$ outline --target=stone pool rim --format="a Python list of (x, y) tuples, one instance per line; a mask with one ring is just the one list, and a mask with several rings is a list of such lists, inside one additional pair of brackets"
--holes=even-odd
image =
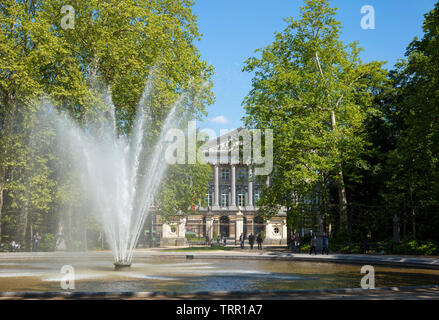
[(407, 292), (415, 294), (417, 290), (423, 290), (438, 291), (434, 294), (437, 295), (436, 299), (439, 299), (439, 285), (421, 285), (419, 286), (381, 287), (371, 289), (351, 288), (313, 289), (297, 290), (278, 290), (228, 291), (221, 291), (171, 292), (161, 291), (151, 292), (135, 292), (131, 291), (119, 292), (96, 292), (74, 291), (59, 291), (37, 292), (0, 292), (0, 299), (54, 299), (58, 298), (65, 299), (113, 299), (117, 300), (130, 299), (195, 299), (235, 299), (246, 300), (261, 299), (293, 296), (297, 299), (312, 299), (323, 294), (334, 294), (348, 297), (357, 294), (359, 300), (362, 295), (372, 294), (399, 293)]

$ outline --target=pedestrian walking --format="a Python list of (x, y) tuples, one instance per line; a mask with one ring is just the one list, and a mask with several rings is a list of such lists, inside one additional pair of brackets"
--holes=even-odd
[(325, 252), (328, 256), (329, 252), (329, 241), (328, 236), (325, 232), (323, 239), (323, 241), (322, 256)]
[(253, 249), (255, 238), (253, 234), (250, 234), (248, 238), (250, 246), (250, 249), (253, 250)]
[(240, 245), (241, 249), (244, 249), (244, 244), (245, 238), (243, 234), (241, 233), (240, 237), (239, 241), (240, 239)]
[(263, 240), (261, 234), (259, 233), (257, 237), (258, 249), (261, 250), (262, 250), (262, 244)]
[(296, 236), (294, 232), (291, 235), (290, 241), (290, 245), (291, 251), (296, 252)]

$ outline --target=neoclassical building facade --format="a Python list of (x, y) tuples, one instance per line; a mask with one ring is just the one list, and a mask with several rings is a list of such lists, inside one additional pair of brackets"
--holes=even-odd
[[(209, 182), (209, 189), (205, 197), (206, 207), (197, 207), (193, 214), (185, 217), (176, 217), (173, 222), (161, 224), (161, 237), (160, 242), (161, 246), (172, 246), (184, 245), (186, 241), (185, 233), (190, 232), (195, 236), (202, 237), (207, 236), (215, 241), (214, 236), (227, 237), (227, 244), (238, 244), (241, 233), (247, 238), (251, 234), (255, 235), (264, 230), (265, 236), (264, 244), (273, 245), (287, 245), (286, 211), (282, 208), (278, 214), (265, 221), (258, 214), (258, 201), (261, 195), (263, 184), (269, 185), (269, 178), (261, 179), (255, 179), (253, 166), (240, 163), (233, 164), (229, 161), (221, 164), (216, 156), (208, 158), (208, 162), (211, 166), (213, 179)], [(236, 139), (242, 129), (237, 129), (225, 135), (210, 141), (203, 146), (205, 154), (216, 155), (230, 155), (232, 149), (237, 147)]]

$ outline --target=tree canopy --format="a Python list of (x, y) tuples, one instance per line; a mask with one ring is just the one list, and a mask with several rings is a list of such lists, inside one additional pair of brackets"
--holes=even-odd
[(63, 28), (62, 23), (66, 13), (60, 9), (66, 4), (58, 0), (36, 1), (5, 1), (0, 4), (0, 223), (0, 235), (5, 234), (23, 243), (30, 240), (32, 228), (55, 234), (61, 211), (67, 211), (71, 215), (74, 210), (61, 207), (60, 203), (68, 203), (78, 196), (67, 179), (59, 179), (59, 161), (51, 148), (54, 133), (52, 128), (42, 128), (36, 120), (37, 112), (41, 109), (42, 99), (48, 99), (60, 110), (68, 113), (83, 126), (99, 119), (108, 107), (102, 101), (102, 88), (96, 88), (96, 83), (110, 85), (119, 134), (130, 134), (136, 109), (149, 75), (154, 74), (149, 109), (150, 122), (149, 135), (157, 136), (170, 108), (182, 93), (186, 91), (186, 114), (188, 118), (199, 118), (206, 114), (206, 105), (213, 103), (213, 95), (211, 91), (213, 68), (201, 59), (196, 43), (201, 36), (198, 30), (196, 17), (192, 11), (193, 2), (188, 0), (92, 1), (69, 1), (74, 10), (70, 28)]
[(382, 68), (383, 62), (363, 63), (360, 58), (360, 49), (357, 43), (345, 44), (339, 39), (341, 30), (340, 22), (335, 19), (336, 9), (329, 6), (327, 0), (307, 0), (301, 10), (301, 19), (286, 18), (288, 25), (283, 32), (276, 33), (274, 42), (265, 48), (258, 50), (259, 56), (248, 59), (244, 70), (253, 73), (252, 88), (244, 103), (247, 115), (244, 119), (249, 127), (274, 129), (274, 160), (273, 187), (266, 190), (262, 202), (268, 211), (282, 204), (296, 209), (298, 204), (294, 199), (306, 195), (318, 187), (326, 188), (328, 178), (336, 183), (338, 190), (340, 221), (339, 226), (343, 229), (347, 228), (347, 198), (343, 174), (343, 165), (360, 161), (366, 142), (364, 137), (366, 116), (378, 113), (373, 103), (374, 94), (387, 85), (386, 71)]

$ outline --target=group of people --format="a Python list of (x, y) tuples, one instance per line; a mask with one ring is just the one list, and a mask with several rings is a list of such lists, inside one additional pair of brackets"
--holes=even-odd
[[(39, 244), (41, 240), (41, 236), (40, 236), (37, 231), (34, 236), (32, 238), (32, 251), (37, 252), (38, 250)], [(14, 252), (20, 251), (22, 246), (21, 243), (17, 242), (14, 240), (9, 243), (9, 251)], [(7, 249), (7, 245), (6, 243), (6, 247)]]
[(222, 237), (218, 235), (217, 240), (217, 245), (220, 246), (222, 242), (224, 247), (225, 246), (226, 246), (227, 241), (227, 237), (226, 236), (222, 236)]
[[(295, 230), (294, 231), (291, 235), (290, 240), (290, 245), (291, 251), (296, 252), (298, 247), (300, 246), (300, 238), (299, 234), (297, 234)], [(322, 242), (322, 254), (329, 254), (329, 240), (328, 236), (325, 232), (323, 235)], [(313, 254), (311, 253), (318, 254), (316, 253), (317, 243), (317, 237), (315, 234), (311, 236), (310, 245), (310, 249), (309, 254)]]
[(11, 252), (15, 252), (20, 251), (21, 247), (21, 244), (17, 242), (13, 241), (10, 244), (10, 250)]
[[(325, 233), (323, 236), (322, 251), (322, 255), (326, 253), (328, 256), (329, 252), (329, 239), (327, 234)], [(311, 255), (313, 251), (316, 256), (317, 237), (314, 235), (311, 237), (310, 250), (309, 254)]]
[[(258, 249), (262, 249), (262, 245), (263, 241), (262, 235), (259, 233), (256, 237), (252, 234), (251, 233), (248, 237), (248, 241), (251, 249), (253, 249), (255, 241), (256, 241), (258, 245)], [(224, 234), (223, 236), (218, 235), (216, 239), (217, 245), (217, 246), (221, 246), (221, 244), (226, 247), (227, 242), (227, 238)], [(245, 249), (244, 248), (246, 237), (244, 234), (241, 234), (239, 240), (241, 249)], [(209, 240), (210, 240), (208, 236), (206, 234), (205, 238), (206, 240), (206, 244), (210, 244)]]
[[(248, 236), (248, 240), (250, 247), (251, 250), (253, 250), (253, 248), (255, 240), (255, 238), (258, 245), (258, 249), (262, 250), (262, 246), (263, 240), (261, 233), (257, 233), (259, 234), (255, 237), (252, 233)], [(243, 233), (240, 236), (240, 245), (241, 249), (244, 249), (245, 242), (245, 238), (246, 238)]]

